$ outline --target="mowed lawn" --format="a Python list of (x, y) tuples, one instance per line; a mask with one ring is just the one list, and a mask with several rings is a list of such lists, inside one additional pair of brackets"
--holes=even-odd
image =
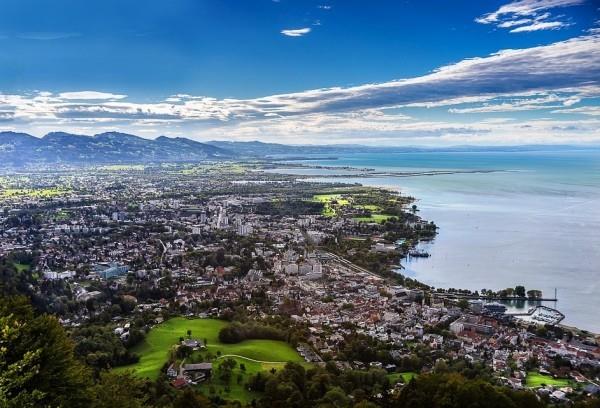
[(527, 372), (526, 382), (526, 386), (532, 388), (537, 388), (541, 387), (545, 385), (549, 385), (557, 387), (565, 387), (572, 386), (573, 382), (569, 379), (557, 379), (549, 375), (545, 375), (535, 371)]
[[(170, 349), (179, 342), (179, 337), (187, 337), (187, 331), (191, 329), (193, 338), (207, 341), (207, 348), (214, 356), (220, 351), (222, 355), (236, 355), (256, 360), (268, 362), (285, 362), (289, 361), (300, 362), (304, 361), (290, 345), (282, 341), (264, 340), (249, 340), (234, 344), (224, 344), (219, 341), (218, 336), (220, 330), (229, 324), (224, 321), (213, 319), (189, 319), (177, 317), (169, 320), (153, 328), (147, 335), (144, 341), (131, 350), (140, 356), (140, 361), (135, 364), (117, 368), (118, 371), (131, 370), (138, 376), (153, 379), (157, 378), (161, 368), (168, 359)], [(255, 369), (260, 366), (268, 369), (272, 367), (268, 364), (258, 363), (252, 364), (248, 360), (246, 365)]]

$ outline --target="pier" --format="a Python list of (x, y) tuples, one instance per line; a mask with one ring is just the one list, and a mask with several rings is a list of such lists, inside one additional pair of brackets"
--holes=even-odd
[(469, 295), (454, 293), (449, 294), (447, 293), (434, 293), (435, 296), (443, 298), (451, 298), (458, 299), (477, 300), (500, 301), (526, 301), (549, 302), (556, 302), (559, 300), (555, 297), (553, 298), (539, 297), (541, 298), (519, 297), (495, 297), (476, 295)]

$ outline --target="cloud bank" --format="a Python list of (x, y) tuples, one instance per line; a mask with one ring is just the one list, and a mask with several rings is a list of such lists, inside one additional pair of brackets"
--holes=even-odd
[[(91, 128), (114, 127), (125, 128), (150, 135), (164, 132), (182, 135), (222, 136), (242, 138), (299, 137), (321, 139), (314, 135), (327, 134), (361, 138), (369, 142), (390, 138), (432, 138), (456, 140), (460, 134), (464, 137), (487, 137), (499, 129), (518, 129), (514, 123), (489, 122), (484, 125), (464, 124), (464, 115), (505, 112), (544, 111), (551, 117), (556, 110), (570, 109), (570, 113), (592, 120), (588, 111), (576, 109), (587, 100), (600, 97), (600, 35), (593, 33), (557, 43), (524, 49), (503, 50), (485, 57), (469, 58), (440, 68), (424, 76), (351, 87), (338, 87), (267, 96), (251, 99), (223, 99), (183, 94), (172, 95), (162, 101), (143, 103), (132, 101), (125, 94), (90, 91), (53, 93), (35, 92), (28, 94), (0, 94), (0, 121), (4, 128), (25, 129), (75, 129), (81, 132)], [(597, 123), (588, 122), (569, 134), (578, 140), (600, 142)], [(445, 119), (438, 121), (423, 118), (430, 109), (445, 108), (446, 115), (461, 119)], [(563, 130), (553, 133), (565, 137)], [(528, 128), (540, 127), (540, 121)], [(554, 128), (545, 122), (545, 130)]]

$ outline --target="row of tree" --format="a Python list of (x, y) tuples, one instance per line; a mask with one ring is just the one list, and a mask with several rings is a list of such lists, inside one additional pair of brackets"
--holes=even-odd
[(286, 340), (288, 336), (286, 332), (276, 327), (250, 321), (246, 323), (235, 322), (221, 329), (219, 333), (219, 340), (223, 343), (236, 343), (250, 339)]

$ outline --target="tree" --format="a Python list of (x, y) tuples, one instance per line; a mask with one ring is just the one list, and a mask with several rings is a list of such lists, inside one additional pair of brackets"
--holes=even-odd
[(35, 316), (32, 308), (25, 297), (0, 298), (0, 370), (0, 407), (55, 407), (86, 406), (90, 399), (88, 392), (91, 381), (89, 371), (74, 357), (74, 347), (56, 318), (46, 315)]
[(193, 350), (191, 347), (185, 345), (181, 345), (177, 347), (176, 354), (177, 358), (181, 359), (189, 357), (192, 354)]
[(456, 373), (442, 374), (424, 375), (412, 379), (393, 400), (392, 407), (402, 408), (407, 407), (449, 408), (460, 408), (464, 407), (477, 408), (543, 408), (544, 404), (538, 400), (533, 393), (524, 391), (516, 392), (509, 389), (496, 387), (482, 380), (469, 380)]
[(92, 389), (93, 401), (90, 408), (110, 408), (114, 407), (127, 408), (140, 408), (148, 406), (148, 394), (144, 382), (135, 377), (131, 373), (117, 374), (107, 372), (103, 372), (100, 376), (100, 380)]
[(574, 408), (600, 408), (600, 398), (596, 397), (585, 401), (583, 401), (575, 403)]
[(469, 304), (468, 300), (464, 299), (462, 299), (458, 301), (457, 305), (460, 309), (465, 310), (469, 308)]
[(444, 359), (438, 359), (435, 364), (434, 368), (434, 372), (438, 374), (447, 373), (449, 369), (448, 366), (448, 365)]
[(189, 329), (188, 328), (187, 333), (188, 338), (191, 338), (192, 332), (193, 331)]
[(211, 403), (207, 398), (190, 388), (186, 388), (183, 392), (179, 392), (173, 403), (173, 408), (211, 408)]
[(516, 296), (521, 297), (525, 297), (526, 295), (526, 291), (524, 286), (518, 285), (517, 287), (516, 285), (514, 292)]
[(338, 387), (334, 387), (327, 391), (321, 400), (320, 405), (325, 407), (329, 407), (342, 408), (350, 406), (350, 399), (342, 389)]

